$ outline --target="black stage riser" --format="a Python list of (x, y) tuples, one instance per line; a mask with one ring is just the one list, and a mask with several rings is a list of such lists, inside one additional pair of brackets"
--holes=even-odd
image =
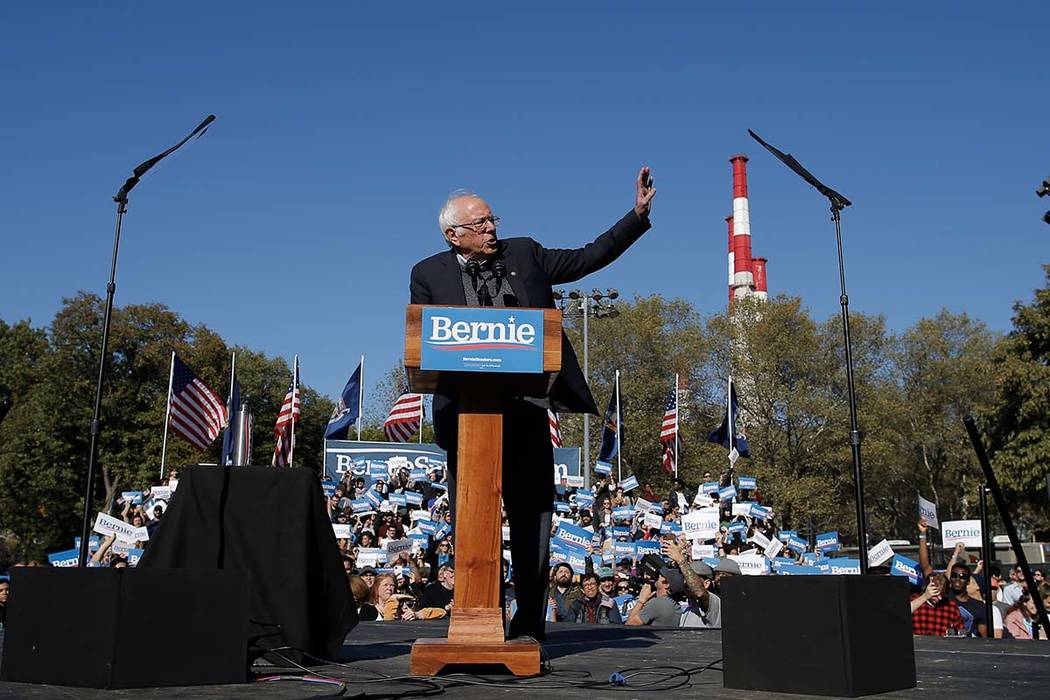
[(721, 580), (724, 670), (725, 688), (853, 697), (915, 687), (916, 675), (909, 598), (910, 589), (906, 579), (886, 576), (734, 576)]
[(237, 683), (247, 681), (248, 589), (244, 575), (238, 571), (45, 568), (20, 568), (12, 570), (11, 587), (13, 601), (6, 625), (0, 680), (98, 688), (137, 688)]

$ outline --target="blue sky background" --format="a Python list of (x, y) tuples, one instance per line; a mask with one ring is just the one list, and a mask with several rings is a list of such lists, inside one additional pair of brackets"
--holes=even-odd
[(501, 236), (532, 235), (550, 247), (582, 246), (631, 207), (636, 169), (648, 163), (657, 181), (652, 230), (617, 263), (582, 284), (686, 298), (707, 314), (723, 309), (726, 295), (726, 215), (731, 212), (730, 154), (749, 153), (753, 253), (769, 258), (769, 292), (800, 295), (819, 319), (838, 312), (834, 238), (824, 200), (748, 138), (749, 126), (855, 202), (843, 221), (851, 308), (885, 315), (892, 330), (944, 309), (967, 312), (997, 330), (1009, 329), (1013, 301), (1030, 299), (1050, 254), (1050, 228), (1039, 220), (1050, 204), (1033, 193), (1050, 171), (1050, 80), (1046, 72), (1050, 9), (1045, 2), (985, 3), (760, 3), (652, 2), (446, 3), (151, 3), (10, 1), (0, 5), (1, 237), (0, 318), (47, 324), (65, 297), (84, 289), (103, 295), (112, 240), (113, 195), (135, 165), (175, 142), (210, 112), (219, 116), (207, 135), (155, 169), (132, 195), (121, 251), (116, 303), (161, 302), (233, 342), (287, 357), (300, 353), (304, 382), (335, 397), (363, 352), (368, 356), (368, 385), (399, 360), (409, 267), (442, 247), (435, 214), (449, 191), (464, 186), (485, 195), (502, 218)]

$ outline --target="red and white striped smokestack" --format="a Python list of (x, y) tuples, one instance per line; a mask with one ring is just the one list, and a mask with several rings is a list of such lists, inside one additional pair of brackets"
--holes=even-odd
[(733, 233), (733, 216), (726, 216), (726, 220), (728, 227), (728, 298), (731, 305), (734, 295), (734, 277), (735, 269), (733, 244), (734, 246)]
[(754, 279), (752, 271), (750, 227), (746, 164), (749, 159), (746, 155), (738, 154), (730, 158), (733, 170), (733, 227), (734, 297), (739, 298), (750, 296), (754, 289)]
[(767, 269), (767, 259), (762, 257), (757, 257), (752, 259), (753, 263), (752, 267), (755, 286), (755, 297), (763, 301), (767, 300), (768, 296), (767, 287), (767, 279), (766, 275)]

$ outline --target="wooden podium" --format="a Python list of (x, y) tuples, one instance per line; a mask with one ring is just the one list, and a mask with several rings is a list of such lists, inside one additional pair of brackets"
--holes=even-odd
[[(458, 396), (459, 413), (458, 424), (455, 556), (457, 575), (448, 638), (417, 639), (411, 649), (411, 674), (432, 676), (449, 664), (502, 664), (515, 676), (537, 675), (540, 670), (540, 644), (531, 638), (505, 639), (503, 613), (500, 603), (501, 567), (501, 522), (503, 407), (508, 396), (545, 396), (552, 374), (560, 369), (562, 320), (560, 311), (552, 309), (469, 307), (408, 306), (406, 316), (405, 365), (411, 390), (420, 393), (442, 392)], [(535, 333), (531, 334), (518, 323), (521, 316), (530, 316)], [(518, 356), (525, 358), (526, 369), (518, 365)], [(450, 320), (458, 316), (479, 320)], [(532, 347), (523, 341), (532, 337)]]

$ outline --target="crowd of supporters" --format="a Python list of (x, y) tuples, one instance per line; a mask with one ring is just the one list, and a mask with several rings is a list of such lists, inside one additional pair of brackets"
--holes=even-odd
[[(676, 478), (668, 492), (657, 491), (650, 483), (616, 482), (610, 474), (596, 474), (593, 489), (556, 485), (551, 536), (551, 567), (547, 618), (549, 622), (719, 628), (722, 624), (720, 586), (725, 577), (744, 575), (789, 575), (852, 572), (858, 561), (840, 554), (836, 533), (804, 537), (779, 527), (774, 509), (762, 503), (754, 480), (729, 473), (713, 478), (705, 472), (703, 484), (693, 490)], [(448, 493), (442, 470), (399, 466), (367, 477), (348, 473), (338, 482), (324, 481), (325, 502), (341, 556), (362, 620), (396, 621), (441, 619), (451, 615), (455, 588), (454, 539)], [(1041, 567), (1034, 568), (1038, 591), (1029, 591), (1019, 567), (1011, 567), (1004, 576), (997, 566), (986, 567), (958, 545), (942, 571), (932, 565), (926, 522), (918, 521), (918, 554), (911, 605), (914, 634), (944, 636), (989, 636), (1026, 639), (1041, 636), (1033, 596), (1039, 596), (1050, 609), (1050, 586)], [(113, 512), (147, 539), (131, 542), (108, 535), (93, 541), (90, 566), (132, 566), (148, 544), (148, 537), (163, 520), (166, 501), (148, 489), (138, 494), (125, 492)], [(516, 607), (510, 568), (508, 529), (504, 518), (503, 600), (508, 621)], [(700, 511), (716, 518), (713, 531), (689, 532), (688, 522)], [(982, 593), (985, 576), (989, 576), (993, 599), (991, 626), (987, 618)], [(6, 615), (10, 584), (0, 575), (0, 625)], [(74, 549), (53, 556), (52, 565), (68, 565)], [(872, 575), (900, 574), (894, 567), (872, 566)], [(171, 473), (167, 488), (177, 489), (177, 476)]]

